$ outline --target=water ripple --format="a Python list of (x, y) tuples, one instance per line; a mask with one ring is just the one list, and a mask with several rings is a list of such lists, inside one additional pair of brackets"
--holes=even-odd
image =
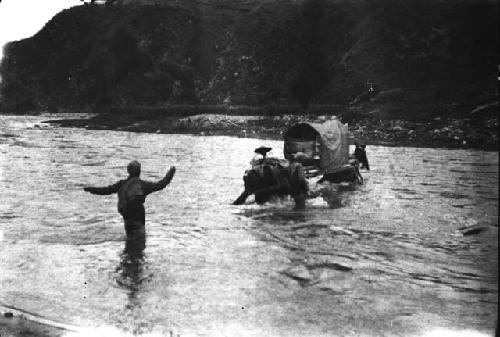
[[(114, 326), (125, 331), (164, 330), (174, 324), (181, 333), (196, 335), (205, 330), (226, 331), (232, 325), (258, 330), (260, 334), (305, 335), (372, 335), (375, 328), (379, 335), (393, 335), (422, 324), (481, 329), (493, 327), (497, 312), (498, 256), (498, 154), (492, 152), (434, 149), (367, 147), (372, 168), (361, 187), (328, 185), (317, 198), (308, 201), (306, 211), (293, 211), (293, 202), (289, 199), (258, 206), (250, 203), (237, 207), (229, 204), (243, 189), (242, 175), (256, 147), (270, 144), (279, 155), (282, 151), (282, 142), (224, 137), (201, 137), (34, 127), (42, 117), (3, 116), (1, 124), (0, 209), (0, 283), (0, 299), (50, 317), (76, 323)], [(144, 179), (159, 180), (171, 164), (178, 168), (173, 182), (163, 191), (149, 195), (147, 202), (147, 237), (145, 247), (132, 247), (125, 240), (122, 220), (116, 209), (116, 195), (97, 196), (82, 192), (82, 187), (89, 185), (105, 186), (125, 177), (125, 165), (134, 158), (142, 162)]]

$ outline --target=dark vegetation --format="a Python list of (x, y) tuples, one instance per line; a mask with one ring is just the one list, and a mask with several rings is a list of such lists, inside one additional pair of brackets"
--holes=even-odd
[(329, 69), (327, 44), (328, 40), (326, 34), (327, 28), (325, 25), (325, 12), (327, 8), (326, 0), (309, 0), (303, 4), (299, 24), (298, 34), (297, 65), (298, 71), (291, 83), (291, 88), (290, 92), (292, 97), (299, 101), (303, 108), (307, 108), (310, 102), (316, 93), (320, 93), (327, 85), (331, 76)]
[(277, 113), (308, 114), (325, 109), (336, 115), (340, 110), (347, 120), (386, 120), (429, 121), (459, 118), (491, 124), (498, 108), (497, 80), (498, 42), (498, 10), (495, 2), (486, 0), (410, 0), (406, 1), (392, 0), (305, 0), (301, 2), (278, 0), (269, 2), (243, 1), (150, 0), (134, 1), (106, 1), (104, 5), (89, 4), (63, 11), (55, 17), (34, 37), (8, 44), (1, 66), (0, 110), (4, 112), (51, 111), (143, 112), (145, 116), (152, 110), (183, 115), (220, 110), (227, 112), (230, 104), (241, 112), (250, 111), (272, 115)]

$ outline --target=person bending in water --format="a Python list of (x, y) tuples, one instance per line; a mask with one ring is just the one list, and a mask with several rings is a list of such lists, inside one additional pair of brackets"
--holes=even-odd
[(84, 191), (99, 195), (106, 195), (118, 193), (118, 212), (123, 216), (126, 234), (128, 239), (137, 238), (145, 238), (145, 213), (144, 204), (146, 196), (156, 191), (162, 190), (169, 184), (173, 177), (176, 170), (174, 166), (171, 167), (164, 178), (155, 183), (146, 181), (139, 178), (141, 171), (141, 164), (134, 160), (128, 164), (127, 169), (129, 175), (127, 179), (121, 180), (114, 184), (106, 187), (84, 187)]

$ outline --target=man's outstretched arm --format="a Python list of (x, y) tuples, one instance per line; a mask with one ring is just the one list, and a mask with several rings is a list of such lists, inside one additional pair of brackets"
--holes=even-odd
[(87, 186), (89, 187), (83, 187), (84, 191), (90, 192), (91, 194), (102, 195), (107, 195), (115, 193), (117, 193), (122, 183), (122, 181), (120, 181), (112, 185), (110, 185), (106, 187), (93, 187)]
[(153, 192), (158, 191), (163, 189), (169, 184), (173, 177), (177, 169), (173, 166), (172, 165), (164, 178), (159, 181), (155, 183), (151, 182), (144, 182), (143, 187), (143, 188), (145, 195), (147, 195)]

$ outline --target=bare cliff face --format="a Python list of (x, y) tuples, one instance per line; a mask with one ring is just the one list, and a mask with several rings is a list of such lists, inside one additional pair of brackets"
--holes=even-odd
[(496, 45), (491, 41), (498, 41), (498, 12), (495, 2), (486, 0), (441, 1), (435, 0), (398, 1), (394, 0), (375, 1), (371, 0), (341, 1), (334, 0), (272, 1), (146, 0), (142, 1), (118, 0), (112, 4), (80, 6), (61, 12), (34, 37), (7, 45), (0, 70), (3, 81), (0, 88), (0, 103), (3, 110), (23, 110), (53, 108), (97, 108), (113, 106), (160, 106), (170, 104), (219, 104), (229, 101), (233, 104), (253, 105), (276, 104), (348, 104), (392, 111), (407, 110), (409, 115), (431, 110), (439, 114), (463, 112), (496, 99)]

